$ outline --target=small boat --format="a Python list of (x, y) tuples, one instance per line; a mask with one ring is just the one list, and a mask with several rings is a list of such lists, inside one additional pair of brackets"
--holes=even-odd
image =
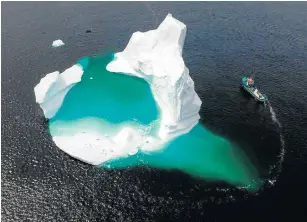
[(254, 82), (253, 78), (249, 77), (242, 77), (242, 80), (241, 85), (248, 93), (254, 97), (254, 99), (260, 102), (264, 102), (268, 100), (266, 95), (260, 92), (254, 84)]

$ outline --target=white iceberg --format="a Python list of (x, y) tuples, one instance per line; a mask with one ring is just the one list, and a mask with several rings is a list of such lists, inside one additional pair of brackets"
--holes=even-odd
[[(194, 89), (194, 83), (189, 74), (189, 70), (185, 65), (182, 56), (182, 51), (186, 34), (186, 25), (174, 18), (169, 13), (165, 19), (156, 30), (152, 30), (144, 33), (138, 32), (134, 33), (124, 51), (116, 54), (114, 60), (107, 65), (107, 70), (114, 72), (118, 72), (142, 78), (148, 82), (151, 88), (154, 98), (161, 110), (161, 116), (158, 121), (159, 125), (158, 131), (155, 136), (148, 133), (148, 126), (136, 126), (130, 122), (114, 127), (105, 122), (104, 125), (104, 132), (100, 132), (92, 130), (99, 120), (95, 120), (89, 124), (89, 120), (81, 120), (70, 128), (78, 129), (79, 123), (83, 126), (90, 126), (92, 129), (87, 129), (68, 135), (53, 135), (53, 139), (57, 146), (70, 155), (85, 162), (96, 165), (112, 159), (129, 155), (134, 155), (140, 149), (147, 151), (159, 150), (172, 139), (178, 136), (188, 132), (198, 123), (201, 101), (196, 93)], [(47, 74), (35, 88), (35, 92), (36, 100), (40, 105), (44, 112), (46, 118), (52, 118), (61, 106), (65, 96), (70, 89), (81, 80), (83, 73), (82, 67), (75, 65), (61, 74), (58, 72)]]
[(53, 40), (52, 47), (59, 47), (65, 45), (63, 41), (59, 39), (54, 41)]
[(165, 19), (156, 30), (152, 30), (144, 33), (140, 32), (134, 32), (127, 46), (124, 51), (116, 54), (114, 60), (107, 65), (107, 70), (114, 72), (120, 72), (144, 78), (150, 85), (155, 99), (161, 110), (162, 114), (162, 119), (159, 134), (160, 138), (164, 140), (168, 140), (189, 131), (198, 123), (201, 101), (194, 89), (194, 83), (189, 74), (189, 70), (185, 65), (182, 56), (182, 51), (186, 34), (186, 25), (171, 16), (169, 13)]
[(39, 104), (43, 111), (46, 118), (52, 118), (60, 108), (66, 95), (71, 88), (77, 83), (81, 81), (81, 78), (83, 74), (83, 70), (81, 66), (77, 65), (73, 65), (73, 66), (65, 70), (61, 75), (58, 71), (47, 74), (44, 78), (41, 79), (39, 84), (35, 86), (34, 90), (37, 104)]

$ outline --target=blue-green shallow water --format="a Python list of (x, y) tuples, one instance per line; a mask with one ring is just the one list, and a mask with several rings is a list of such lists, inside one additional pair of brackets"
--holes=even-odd
[[(118, 124), (129, 121), (133, 121), (148, 125), (158, 118), (158, 110), (148, 83), (139, 78), (121, 74), (108, 72), (105, 67), (113, 58), (113, 54), (102, 54), (95, 57), (85, 57), (79, 60), (78, 64), (82, 65), (85, 74), (82, 77), (82, 81), (72, 88), (65, 98), (62, 106), (56, 115), (50, 122), (50, 131), (53, 137), (60, 134), (66, 135), (71, 132), (65, 128), (65, 125), (78, 127), (75, 123), (81, 119), (85, 119), (85, 123), (91, 117), (99, 118), (112, 124)], [(187, 134), (180, 136), (168, 144), (161, 150), (153, 152), (139, 152), (138, 154), (109, 161), (100, 166), (110, 169), (121, 168), (144, 165), (164, 169), (178, 169), (193, 176), (209, 180), (222, 180), (234, 185), (250, 185), (252, 189), (257, 187), (253, 181), (257, 179), (255, 169), (245, 156), (229, 142), (222, 138), (213, 134), (199, 123)], [(92, 128), (98, 129), (92, 122), (88, 121), (88, 126), (83, 125), (80, 129), (73, 129), (83, 131), (82, 127)], [(103, 131), (103, 122), (99, 128), (101, 134), (110, 133)], [(96, 125), (101, 124), (98, 120)]]
[(158, 118), (158, 110), (152, 95), (149, 85), (142, 79), (126, 75), (108, 72), (105, 67), (113, 58), (112, 54), (104, 54), (94, 57), (87, 57), (80, 59), (78, 64), (83, 65), (84, 73), (81, 82), (77, 84), (69, 91), (64, 100), (63, 104), (55, 116), (51, 119), (50, 123), (60, 120), (74, 120), (86, 117), (95, 117), (102, 118), (114, 124), (134, 119), (143, 124), (148, 124)]
[(257, 181), (256, 176), (256, 171), (244, 154), (240, 152), (240, 150), (231, 145), (229, 142), (222, 138), (213, 134), (200, 124), (197, 124), (189, 133), (181, 136), (169, 143), (163, 150), (149, 153), (140, 152), (134, 155), (124, 158), (109, 161), (100, 166), (110, 168), (121, 168), (129, 166), (146, 165), (153, 167), (165, 169), (177, 169), (194, 176), (208, 180), (222, 180), (235, 185), (239, 185), (250, 186), (250, 191), (255, 191), (260, 184), (253, 181)]

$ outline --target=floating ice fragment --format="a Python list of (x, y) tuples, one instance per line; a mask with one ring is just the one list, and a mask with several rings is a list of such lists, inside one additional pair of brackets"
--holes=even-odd
[(34, 89), (36, 101), (40, 106), (43, 110), (44, 114), (46, 118), (52, 118), (57, 112), (62, 105), (64, 99), (69, 90), (77, 83), (81, 81), (81, 76), (82, 78), (83, 72), (82, 67), (78, 65), (74, 65), (67, 69), (61, 74), (57, 71), (52, 73), (47, 74), (44, 78), (41, 79), (39, 84), (36, 85)]
[(56, 48), (57, 47), (59, 47), (65, 45), (63, 41), (59, 39), (54, 41), (53, 40), (52, 47)]

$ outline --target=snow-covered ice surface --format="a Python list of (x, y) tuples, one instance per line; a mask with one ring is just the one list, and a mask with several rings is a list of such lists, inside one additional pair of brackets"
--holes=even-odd
[(53, 47), (55, 48), (58, 47), (65, 45), (65, 44), (62, 40), (58, 39), (58, 40), (53, 41), (52, 46)]

